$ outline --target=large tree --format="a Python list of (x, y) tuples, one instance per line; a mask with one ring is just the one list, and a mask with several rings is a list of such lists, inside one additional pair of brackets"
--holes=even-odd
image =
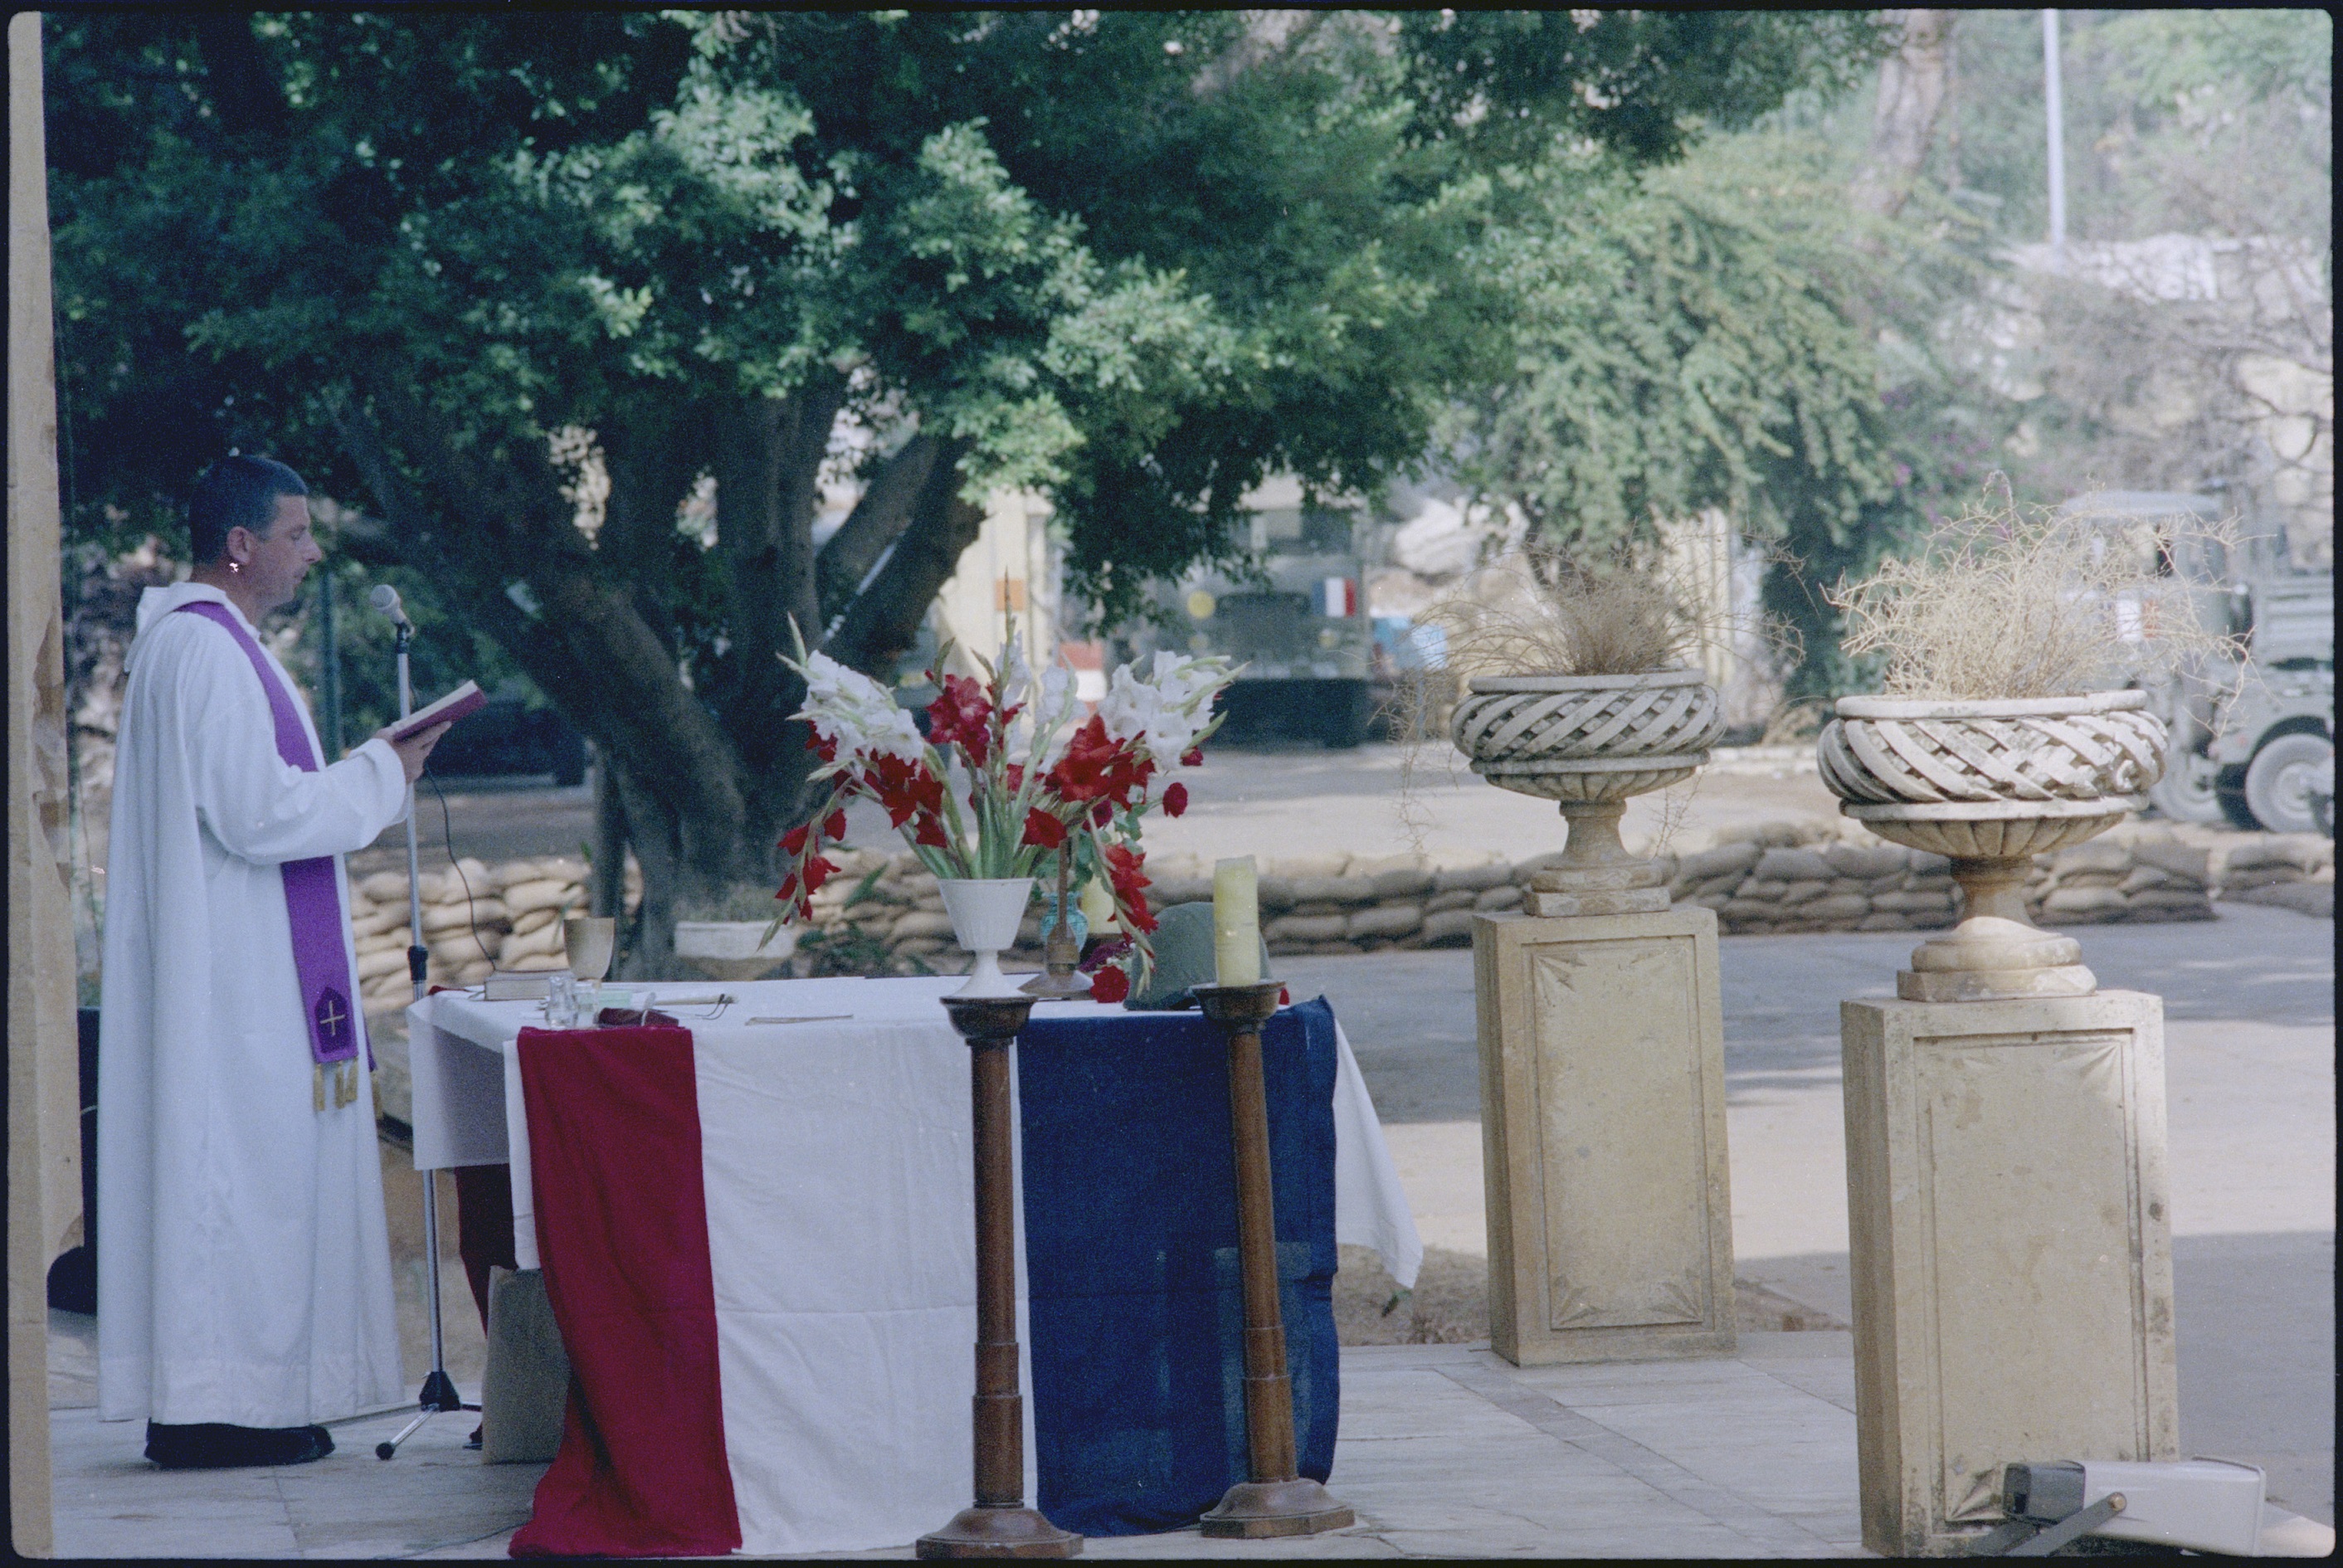
[[(54, 31), (51, 136), (76, 527), (162, 532), (195, 470), (228, 445), (276, 450), (365, 512), (344, 543), (366, 559), (428, 572), (454, 613), (495, 641), (598, 747), (647, 876), (638, 964), (659, 964), (674, 906), (769, 874), (768, 846), (804, 804), (799, 686), (780, 660), (791, 627), (857, 669), (890, 676), (1000, 485), (1040, 487), (1067, 520), (1076, 586), (1111, 616), (1151, 576), (1242, 552), (1235, 498), (1272, 467), (1320, 487), (1368, 489), (1423, 457), (1440, 408), (1503, 371), (1516, 304), (1471, 255), (1521, 202), (1510, 171), (1570, 142), (1614, 169), (1670, 157), (1704, 123), (1735, 123), (1845, 69), (1874, 45), (1862, 16), (1707, 13), (698, 14), (79, 15)], [(818, 477), (843, 415), (878, 435), (854, 513), (817, 552)], [(593, 431), (609, 489), (592, 538), (576, 527), (575, 478), (552, 437)], [(678, 529), (677, 506), (703, 475), (716, 481), (713, 539)]]

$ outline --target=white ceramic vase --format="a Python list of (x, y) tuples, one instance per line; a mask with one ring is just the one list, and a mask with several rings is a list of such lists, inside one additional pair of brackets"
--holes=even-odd
[(959, 943), (974, 960), (967, 983), (952, 995), (966, 998), (1021, 996), (1020, 981), (1003, 974), (999, 964), (999, 953), (1014, 945), (1022, 919), (1031, 899), (1032, 877), (1008, 879), (939, 879), (940, 890)]

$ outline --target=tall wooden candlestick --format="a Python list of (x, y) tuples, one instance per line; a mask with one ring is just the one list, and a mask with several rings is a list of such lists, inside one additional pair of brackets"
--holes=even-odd
[(1205, 1016), (1228, 1035), (1230, 1088), (1244, 1312), (1244, 1390), (1251, 1480), (1232, 1486), (1216, 1507), (1201, 1518), (1201, 1530), (1207, 1536), (1256, 1538), (1314, 1533), (1352, 1526), (1355, 1516), (1318, 1482), (1298, 1476), (1292, 1398), (1282, 1320), (1265, 1090), (1261, 1047), (1262, 1027), (1276, 1011), (1282, 983), (1267, 980), (1249, 984), (1199, 985), (1192, 989)]
[(1059, 1529), (1024, 1503), (1022, 1408), (1015, 1311), (1014, 1189), (1011, 1159), (1008, 1048), (1031, 1014), (1032, 997), (942, 998), (954, 1027), (971, 1046), (978, 1332), (974, 1400), (974, 1504), (915, 1544), (920, 1559), (1058, 1558), (1079, 1554), (1084, 1538)]

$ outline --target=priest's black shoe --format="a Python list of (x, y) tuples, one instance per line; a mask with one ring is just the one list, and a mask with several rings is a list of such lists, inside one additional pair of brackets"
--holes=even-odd
[(219, 1423), (165, 1424), (148, 1422), (145, 1456), (165, 1469), (223, 1468), (282, 1465), (313, 1462), (330, 1454), (335, 1448), (329, 1433), (321, 1426), (258, 1429)]

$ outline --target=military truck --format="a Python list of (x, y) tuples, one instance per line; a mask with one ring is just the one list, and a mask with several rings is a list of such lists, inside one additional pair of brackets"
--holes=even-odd
[[(2158, 552), (2157, 570), (2187, 581), (2200, 625), (2246, 640), (2244, 663), (2218, 660), (2144, 684), (2171, 735), (2167, 771), (2149, 797), (2159, 812), (2173, 819), (2296, 832), (2318, 829), (2308, 788), (2314, 769), (2333, 754), (2334, 705), (2332, 575), (2289, 570), (2280, 541), (2268, 536), (2243, 538), (2233, 550), (2185, 528)], [(2154, 525), (2189, 518), (2210, 524), (2223, 510), (2215, 498), (2183, 493), (2104, 491), (2074, 498), (2059, 508), (2062, 514), (2118, 530), (2130, 519)]]
[(1227, 718), (1221, 735), (1230, 740), (1309, 739), (1337, 749), (1353, 748), (1368, 736), (1374, 632), (1364, 604), (1365, 566), (1359, 548), (1360, 519), (1351, 512), (1303, 507), (1298, 485), (1273, 482), (1251, 497), (1252, 546), (1266, 582), (1197, 568), (1157, 594), (1157, 625), (1136, 627), (1121, 639), (1123, 658), (1161, 648), (1226, 656), (1242, 667), (1221, 702)]

